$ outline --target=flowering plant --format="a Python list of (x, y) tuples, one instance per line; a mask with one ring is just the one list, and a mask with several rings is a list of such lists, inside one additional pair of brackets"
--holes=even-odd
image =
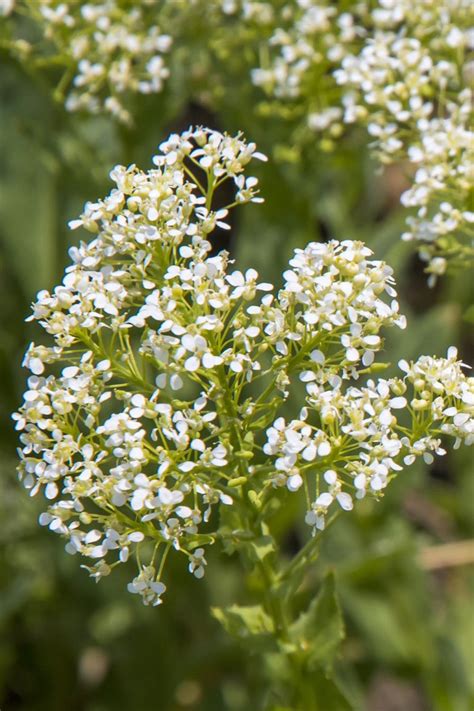
[[(416, 3), (393, 1), (338, 3), (298, 0), (282, 4), (279, 11), (269, 14), (274, 3), (255, 3), (252, 20), (259, 23), (265, 48), (260, 54), (260, 65), (251, 71), (253, 83), (263, 88), (272, 101), (272, 109), (284, 115), (289, 111), (300, 120), (294, 136), (305, 142), (318, 133), (325, 150), (332, 149), (346, 126), (361, 125), (366, 127), (374, 154), (383, 163), (406, 161), (411, 185), (401, 196), (402, 205), (417, 211), (407, 218), (407, 229), (402, 236), (405, 241), (418, 241), (420, 257), (426, 262), (431, 286), (448, 266), (464, 266), (473, 260), (472, 225), (474, 218), (471, 187), (473, 154), (472, 119), (472, 57), (473, 41), (469, 2), (462, 0), (435, 2), (425, 0)], [(245, 20), (249, 2), (227, 4)]]
[[(66, 538), (66, 551), (86, 558), (85, 567), (96, 581), (133, 557), (138, 570), (127, 588), (147, 604), (159, 605), (166, 590), (166, 560), (171, 553), (184, 556), (189, 572), (199, 579), (205, 575), (207, 546), (238, 554), (261, 578), (257, 604), (213, 611), (229, 632), (254, 649), (269, 651), (274, 676), (284, 662), (277, 698), (295, 708), (317, 709), (314, 684), (327, 684), (342, 709), (342, 698), (326, 677), (343, 631), (331, 576), (327, 577), (316, 599), (304, 611), (295, 606), (295, 594), (317, 553), (321, 532), (340, 511), (353, 509), (355, 498), (381, 497), (389, 481), (417, 458), (444, 454), (442, 439), (471, 444), (474, 438), (474, 379), (466, 377), (453, 347), (444, 358), (422, 356), (415, 362), (400, 361), (401, 375), (385, 379), (376, 375), (388, 365), (375, 359), (382, 352), (385, 327), (406, 328), (398, 306), (391, 267), (380, 261), (359, 241), (311, 243), (295, 252), (278, 293), (251, 268), (244, 273), (232, 268), (227, 252), (212, 253), (212, 233), (217, 226), (226, 229), (229, 210), (247, 202), (260, 202), (257, 179), (244, 173), (251, 160), (266, 160), (253, 143), (204, 128), (192, 128), (163, 142), (150, 171), (117, 165), (110, 174), (117, 187), (103, 200), (87, 204), (81, 217), (69, 226), (89, 230), (95, 238), (70, 250), (72, 260), (59, 287), (39, 293), (31, 315), (53, 339), (54, 345), (29, 345), (23, 364), (31, 371), (23, 405), (14, 416), (21, 441), (20, 479), (33, 496), (42, 489), (50, 503), (39, 522)], [(291, 561), (286, 560), (272, 531), (274, 509), (298, 495), (312, 536)], [(215, 208), (222, 184), (232, 182), (235, 195), (230, 205)], [(322, 649), (308, 641), (319, 628), (329, 635)], [(306, 669), (318, 670), (310, 681), (300, 674)]]
[[(195, 0), (191, 2), (150, 0), (137, 4), (115, 0), (85, 3), (66, 3), (59, 0), (0, 0), (0, 14), (9, 15), (16, 10), (18, 16), (31, 21), (41, 37), (32, 43), (21, 22), (5, 42), (28, 66), (60, 67), (62, 73), (54, 92), (70, 111), (107, 112), (126, 124), (132, 120), (133, 95), (161, 93), (169, 76), (187, 96), (197, 95), (202, 103), (219, 108), (236, 92), (236, 83), (247, 87), (247, 76), (259, 91), (258, 117), (278, 116), (287, 126), (286, 143), (299, 147), (317, 143), (322, 150), (335, 150), (346, 128), (361, 125), (368, 131), (372, 151), (383, 164), (398, 162), (405, 166), (409, 183), (400, 200), (410, 212), (402, 239), (417, 243), (432, 285), (450, 267), (461, 268), (473, 263), (472, 145), (472, 33), (469, 0), (423, 0), (417, 3), (389, 0), (332, 3), (325, 0), (274, 0), (270, 2), (250, 2), (246, 0)], [(198, 26), (201, 15), (206, 17), (206, 26), (190, 34), (189, 28)], [(229, 73), (240, 78), (228, 83)]]

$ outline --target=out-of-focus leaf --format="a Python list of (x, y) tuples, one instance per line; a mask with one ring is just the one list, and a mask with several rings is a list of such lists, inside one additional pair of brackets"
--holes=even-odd
[(267, 614), (261, 605), (250, 605), (246, 606), (238, 605), (233, 605), (225, 609), (216, 607), (212, 608), (212, 614), (221, 624), (229, 635), (238, 639), (244, 639), (254, 637), (260, 642), (264, 638), (272, 634), (274, 630), (272, 619)]
[(262, 536), (254, 541), (250, 541), (247, 546), (247, 548), (251, 556), (257, 561), (262, 561), (269, 555), (275, 552), (275, 544), (273, 538), (270, 536)]
[(337, 682), (332, 678), (326, 677), (322, 671), (314, 671), (315, 678), (313, 680), (314, 685), (317, 690), (316, 704), (315, 708), (319, 711), (325, 711), (331, 709), (331, 711), (353, 711), (354, 707), (348, 700), (341, 690)]
[(31, 155), (31, 147), (27, 157), (25, 153), (24, 170), (8, 177), (8, 182), (0, 180), (0, 218), (1, 230), (0, 237), (9, 262), (17, 273), (23, 286), (24, 293), (31, 296), (42, 287), (51, 285), (56, 269), (56, 249), (57, 245), (56, 224), (57, 213), (56, 206), (56, 192), (54, 176), (46, 168), (42, 176), (28, 171), (27, 162)]
[(330, 572), (325, 578), (317, 596), (311, 603), (307, 611), (303, 612), (289, 629), (289, 636), (299, 651), (305, 655), (309, 669), (313, 669), (320, 664), (329, 669), (332, 664), (344, 635), (344, 626), (341, 612), (336, 595), (334, 574)]

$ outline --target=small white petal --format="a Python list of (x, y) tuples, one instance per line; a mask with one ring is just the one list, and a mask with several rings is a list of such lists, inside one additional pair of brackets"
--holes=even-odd
[(390, 411), (391, 410), (386, 409), (384, 410), (383, 410), (379, 416), (379, 420), (382, 425), (384, 425), (388, 426), (391, 424), (393, 416), (392, 415)]
[(158, 375), (155, 379), (155, 383), (159, 389), (166, 387), (167, 379), (167, 375), (163, 373), (163, 374)]
[(310, 355), (311, 360), (316, 363), (321, 364), (323, 364), (325, 360), (325, 357), (323, 353), (319, 350), (313, 350)]
[(403, 372), (408, 373), (410, 369), (410, 367), (407, 361), (403, 359), (398, 362), (399, 369), (400, 368)]
[(331, 451), (331, 446), (328, 441), (327, 443), (326, 441), (321, 443), (318, 447), (318, 455), (322, 457), (329, 455)]
[(173, 374), (170, 378), (170, 385), (171, 389), (175, 391), (180, 390), (183, 386), (183, 382), (182, 378), (178, 375), (177, 374)]
[(298, 490), (302, 485), (303, 481), (302, 477), (298, 474), (294, 474), (288, 478), (287, 484), (287, 488), (291, 491), (294, 492)]
[(324, 474), (324, 478), (327, 483), (332, 486), (332, 485), (336, 484), (337, 480), (338, 480), (337, 473), (333, 470), (327, 470)]
[(316, 446), (312, 443), (310, 443), (302, 452), (302, 458), (306, 461), (312, 461), (316, 458), (317, 452)]
[(356, 362), (358, 361), (360, 357), (359, 353), (356, 348), (351, 347), (346, 350), (346, 357), (348, 361), (352, 362)]
[(353, 502), (352, 498), (348, 493), (342, 492), (338, 494), (337, 494), (336, 498), (341, 507), (342, 508), (347, 511), (349, 511), (353, 509)]
[(195, 372), (200, 366), (200, 362), (199, 358), (195, 356), (192, 356), (186, 360), (184, 364), (185, 369), (190, 372)]
[(333, 501), (333, 497), (329, 492), (325, 492), (321, 494), (320, 494), (316, 500), (315, 503), (316, 506), (320, 506), (324, 508), (326, 508), (330, 506), (330, 505)]
[(389, 404), (392, 409), (401, 409), (407, 406), (407, 402), (406, 398), (402, 397), (395, 397), (390, 400)]
[(45, 489), (45, 495), (47, 499), (51, 500), (55, 498), (58, 494), (58, 489), (57, 485), (53, 482), (49, 482), (51, 483), (48, 483)]

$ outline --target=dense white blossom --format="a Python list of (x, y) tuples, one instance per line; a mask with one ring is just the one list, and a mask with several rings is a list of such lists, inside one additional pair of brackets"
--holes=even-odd
[[(474, 380), (464, 376), (454, 348), (450, 348), (447, 358), (422, 357), (414, 363), (400, 362), (400, 368), (405, 374), (403, 378), (369, 380), (365, 386), (344, 388), (340, 378), (326, 385), (320, 384), (314, 373), (310, 379), (304, 371), (300, 376), (307, 389), (306, 406), (297, 420), (287, 423), (280, 417), (267, 432), (267, 442), (264, 447), (265, 454), (276, 456), (274, 486), (286, 486), (291, 492), (299, 489), (306, 477), (307, 496), (315, 495), (305, 521), (316, 529), (324, 529), (328, 509), (336, 502), (344, 511), (353, 508), (353, 497), (364, 498), (368, 493), (378, 497), (395, 474), (421, 456), (430, 464), (433, 460), (433, 454), (444, 455), (440, 437), (447, 434), (455, 438), (454, 446), (474, 444)], [(414, 419), (413, 430), (406, 428), (406, 410)]]
[[(259, 201), (257, 178), (245, 178), (246, 192), (242, 193), (244, 171), (252, 159), (266, 160), (250, 142), (203, 128), (190, 129), (163, 142), (150, 171), (117, 165), (110, 174), (116, 186), (105, 199), (88, 204), (72, 228), (85, 227), (94, 237), (70, 250), (72, 261), (60, 286), (39, 293), (31, 315), (52, 339), (53, 346), (30, 344), (22, 364), (31, 371), (22, 406), (14, 416), (21, 443), (20, 479), (32, 496), (42, 491), (49, 503), (39, 522), (65, 537), (67, 552), (85, 556), (89, 573), (96, 581), (135, 556), (140, 569), (127, 589), (142, 596), (145, 604), (158, 605), (165, 590), (161, 578), (169, 551), (185, 556), (190, 574), (202, 579), (206, 566), (205, 547), (224, 535), (212, 511), (239, 510), (248, 503), (246, 484), (263, 503), (279, 492), (305, 492), (308, 522), (314, 530), (323, 528), (329, 508), (352, 509), (354, 497), (379, 496), (394, 474), (417, 457), (443, 453), (441, 438), (453, 437), (456, 445), (473, 442), (473, 380), (465, 377), (452, 349), (445, 359), (423, 357), (414, 363), (401, 362), (404, 377), (366, 381), (383, 346), (383, 328), (406, 326), (398, 306), (391, 267), (375, 259), (365, 244), (348, 240), (313, 243), (295, 251), (278, 293), (253, 270), (235, 270), (226, 251), (211, 257), (212, 231), (226, 219), (230, 206), (214, 210), (213, 192), (227, 180), (242, 197), (233, 203)], [(278, 411), (300, 380), (306, 391), (298, 418), (289, 421)]]

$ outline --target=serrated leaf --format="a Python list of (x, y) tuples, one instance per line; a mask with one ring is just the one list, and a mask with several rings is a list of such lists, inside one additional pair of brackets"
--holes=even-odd
[(303, 612), (290, 628), (290, 638), (305, 655), (310, 669), (320, 665), (327, 669), (331, 667), (340, 644), (344, 636), (344, 627), (343, 620), (336, 594), (334, 573), (330, 572), (325, 579), (317, 597), (310, 605), (307, 611)]

